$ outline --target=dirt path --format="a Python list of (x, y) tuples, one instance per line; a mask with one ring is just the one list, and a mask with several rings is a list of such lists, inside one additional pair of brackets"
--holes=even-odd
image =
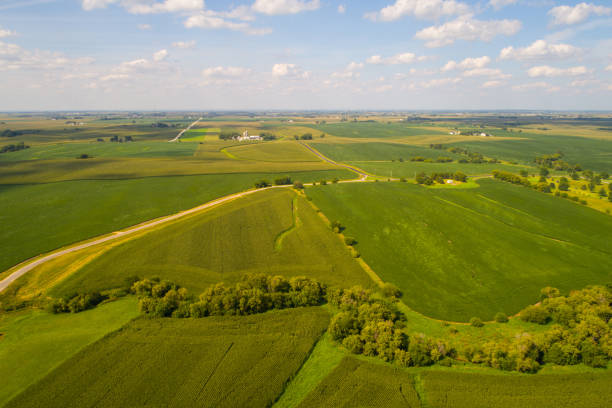
[(322, 160), (336, 166), (345, 168), (357, 173), (361, 176), (361, 180), (365, 180), (369, 175), (359, 168), (344, 164), (338, 163), (325, 156), (318, 151), (307, 144), (302, 142), (298, 142), (301, 144)]
[(169, 141), (170, 142), (174, 142), (178, 141), (183, 134), (197, 124), (203, 118), (200, 118), (198, 119), (180, 132), (177, 136)]

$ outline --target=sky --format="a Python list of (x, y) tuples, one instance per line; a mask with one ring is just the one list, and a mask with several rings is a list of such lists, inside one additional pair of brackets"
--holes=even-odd
[(231, 1), (197, 0), (0, 0), (0, 111), (67, 110), (506, 110), (612, 110), (612, 0), (579, 1), (563, 0), (242, 0)]

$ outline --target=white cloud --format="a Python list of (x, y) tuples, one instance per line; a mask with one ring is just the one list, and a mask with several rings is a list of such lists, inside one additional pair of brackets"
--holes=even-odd
[(379, 55), (374, 55), (366, 59), (367, 64), (381, 64), (388, 65), (407, 64), (412, 63), (416, 61), (424, 61), (428, 57), (422, 56), (417, 57), (414, 53), (401, 53), (390, 57), (384, 58)]
[(463, 72), (463, 76), (468, 77), (474, 77), (483, 76), (494, 77), (498, 79), (506, 79), (512, 76), (504, 73), (499, 69), (485, 68), (475, 68)]
[(552, 16), (552, 25), (570, 25), (580, 23), (584, 21), (592, 15), (596, 15), (600, 16), (605, 15), (610, 15), (612, 11), (612, 8), (597, 5), (590, 3), (586, 3), (582, 2), (573, 7), (564, 5), (553, 8), (547, 13)]
[(243, 77), (251, 73), (251, 69), (247, 68), (227, 66), (227, 67), (222, 66), (213, 67), (207, 68), (202, 71), (202, 75), (207, 78), (222, 78), (226, 79), (237, 78)]
[(393, 4), (385, 7), (377, 12), (366, 13), (365, 17), (373, 21), (394, 21), (409, 15), (422, 19), (430, 19), (435, 20), (444, 16), (459, 15), (465, 14), (469, 12), (469, 8), (466, 4), (452, 0), (398, 0)]
[(302, 70), (300, 67), (294, 64), (286, 63), (278, 63), (273, 66), (272, 71), (273, 76), (278, 77), (288, 77), (293, 78), (306, 79), (310, 77), (310, 72)]
[(462, 81), (462, 79), (457, 77), (458, 78), (446, 78), (434, 79), (421, 83), (421, 87), (426, 88), (433, 88), (453, 85), (458, 83)]
[(482, 68), (489, 64), (491, 60), (489, 56), (484, 56), (476, 58), (467, 58), (458, 63), (452, 60), (447, 62), (447, 64), (440, 70), (444, 72), (455, 69), (467, 69)]
[(520, 21), (516, 20), (494, 20), (484, 21), (473, 19), (469, 16), (464, 16), (457, 19), (438, 26), (431, 26), (417, 32), (415, 36), (416, 38), (427, 41), (425, 46), (432, 47), (440, 47), (452, 44), (458, 39), (469, 41), (481, 40), (482, 41), (489, 41), (498, 35), (514, 35), (520, 30), (522, 25)]
[(252, 7), (253, 10), (260, 13), (270, 15), (293, 14), (305, 11), (317, 10), (320, 6), (320, 0), (314, 0), (309, 1), (299, 0), (256, 0)]
[(563, 69), (544, 65), (530, 68), (527, 72), (530, 77), (546, 77), (569, 76), (574, 76), (587, 74), (589, 72), (586, 67), (582, 66), (571, 67), (566, 69)]
[(168, 51), (165, 49), (161, 49), (163, 50), (158, 51), (153, 54), (153, 59), (155, 62), (159, 62), (164, 60), (168, 55)]
[(17, 32), (6, 29), (4, 29), (0, 27), (0, 38), (3, 38), (16, 35), (16, 33)]
[(511, 46), (505, 48), (501, 50), (499, 57), (502, 60), (506, 59), (525, 60), (530, 60), (556, 58), (567, 58), (576, 56), (581, 53), (581, 49), (568, 44), (550, 44), (543, 40), (538, 40), (528, 46), (523, 48), (515, 48)]
[(169, 13), (178, 12), (190, 12), (202, 10), (204, 9), (204, 0), (166, 0), (162, 2), (156, 2), (152, 4), (148, 4), (137, 1), (138, 2), (130, 1), (123, 1), (123, 4), (130, 13), (137, 14)]
[(536, 89), (542, 89), (549, 92), (559, 91), (561, 89), (560, 88), (549, 84), (545, 82), (536, 82), (534, 83), (529, 83), (517, 85), (516, 85), (511, 88), (515, 91), (526, 91)]
[(346, 12), (346, 6), (342, 4), (340, 5), (339, 5), (337, 9), (338, 13), (343, 14)]
[(364, 64), (360, 62), (352, 62), (348, 64), (346, 68), (347, 71), (354, 71), (354, 70), (363, 68)]
[(610, 65), (609, 65), (604, 69), (607, 71), (612, 71), (612, 64)]
[(108, 6), (110, 4), (115, 3), (118, 1), (116, 0), (83, 0), (82, 3), (82, 8), (85, 10), (92, 10), (98, 8), (104, 8)]
[(494, 9), (498, 10), (506, 6), (514, 4), (518, 1), (516, 0), (490, 0), (488, 4), (494, 8)]
[(501, 86), (504, 83), (501, 81), (495, 80), (491, 80), (484, 83), (483, 83), (481, 87), (484, 88), (493, 88)]
[(347, 66), (343, 71), (339, 72), (334, 72), (331, 76), (335, 78), (341, 78), (345, 79), (358, 78), (360, 75), (360, 73), (355, 71), (363, 68), (364, 64), (360, 62), (350, 62)]
[(148, 24), (139, 24), (137, 27), (141, 30), (148, 30), (152, 29), (152, 26)]
[(69, 58), (61, 53), (37, 50), (33, 51), (26, 50), (15, 44), (11, 44), (0, 41), (0, 71), (15, 70), (44, 70), (65, 69), (74, 68), (79, 69), (79, 66), (89, 64), (93, 62), (93, 58)]
[(262, 35), (270, 33), (272, 30), (265, 28), (252, 28), (248, 23), (231, 21), (221, 17), (220, 18), (218, 13), (208, 10), (207, 10), (191, 16), (184, 22), (185, 27), (188, 28), (219, 29), (227, 29), (237, 31), (241, 31), (253, 35)]
[(192, 41), (183, 41), (173, 42), (172, 45), (173, 47), (181, 49), (191, 49), (195, 47), (196, 43), (194, 40), (190, 40)]
[(110, 74), (108, 75), (107, 75), (100, 77), (100, 81), (105, 82), (110, 81), (121, 80), (125, 80), (130, 78), (131, 77), (127, 74)]

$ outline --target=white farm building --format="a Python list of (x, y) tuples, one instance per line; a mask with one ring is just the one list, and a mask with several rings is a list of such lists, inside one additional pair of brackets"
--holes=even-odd
[(243, 136), (238, 136), (237, 140), (240, 141), (255, 141), (262, 140), (261, 136), (257, 135), (250, 135), (248, 134), (248, 130), (245, 130), (242, 135)]

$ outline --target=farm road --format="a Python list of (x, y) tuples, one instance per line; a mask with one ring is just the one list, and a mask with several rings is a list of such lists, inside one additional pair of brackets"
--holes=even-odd
[(346, 168), (352, 171), (357, 173), (361, 176), (360, 180), (364, 180), (369, 176), (364, 171), (358, 168), (344, 164), (338, 163), (328, 158), (312, 147), (306, 143), (300, 142), (300, 143), (318, 157), (324, 161), (336, 166)]
[(203, 118), (200, 118), (198, 119), (180, 132), (177, 136), (169, 141), (170, 142), (174, 142), (178, 141), (183, 134), (197, 124)]

